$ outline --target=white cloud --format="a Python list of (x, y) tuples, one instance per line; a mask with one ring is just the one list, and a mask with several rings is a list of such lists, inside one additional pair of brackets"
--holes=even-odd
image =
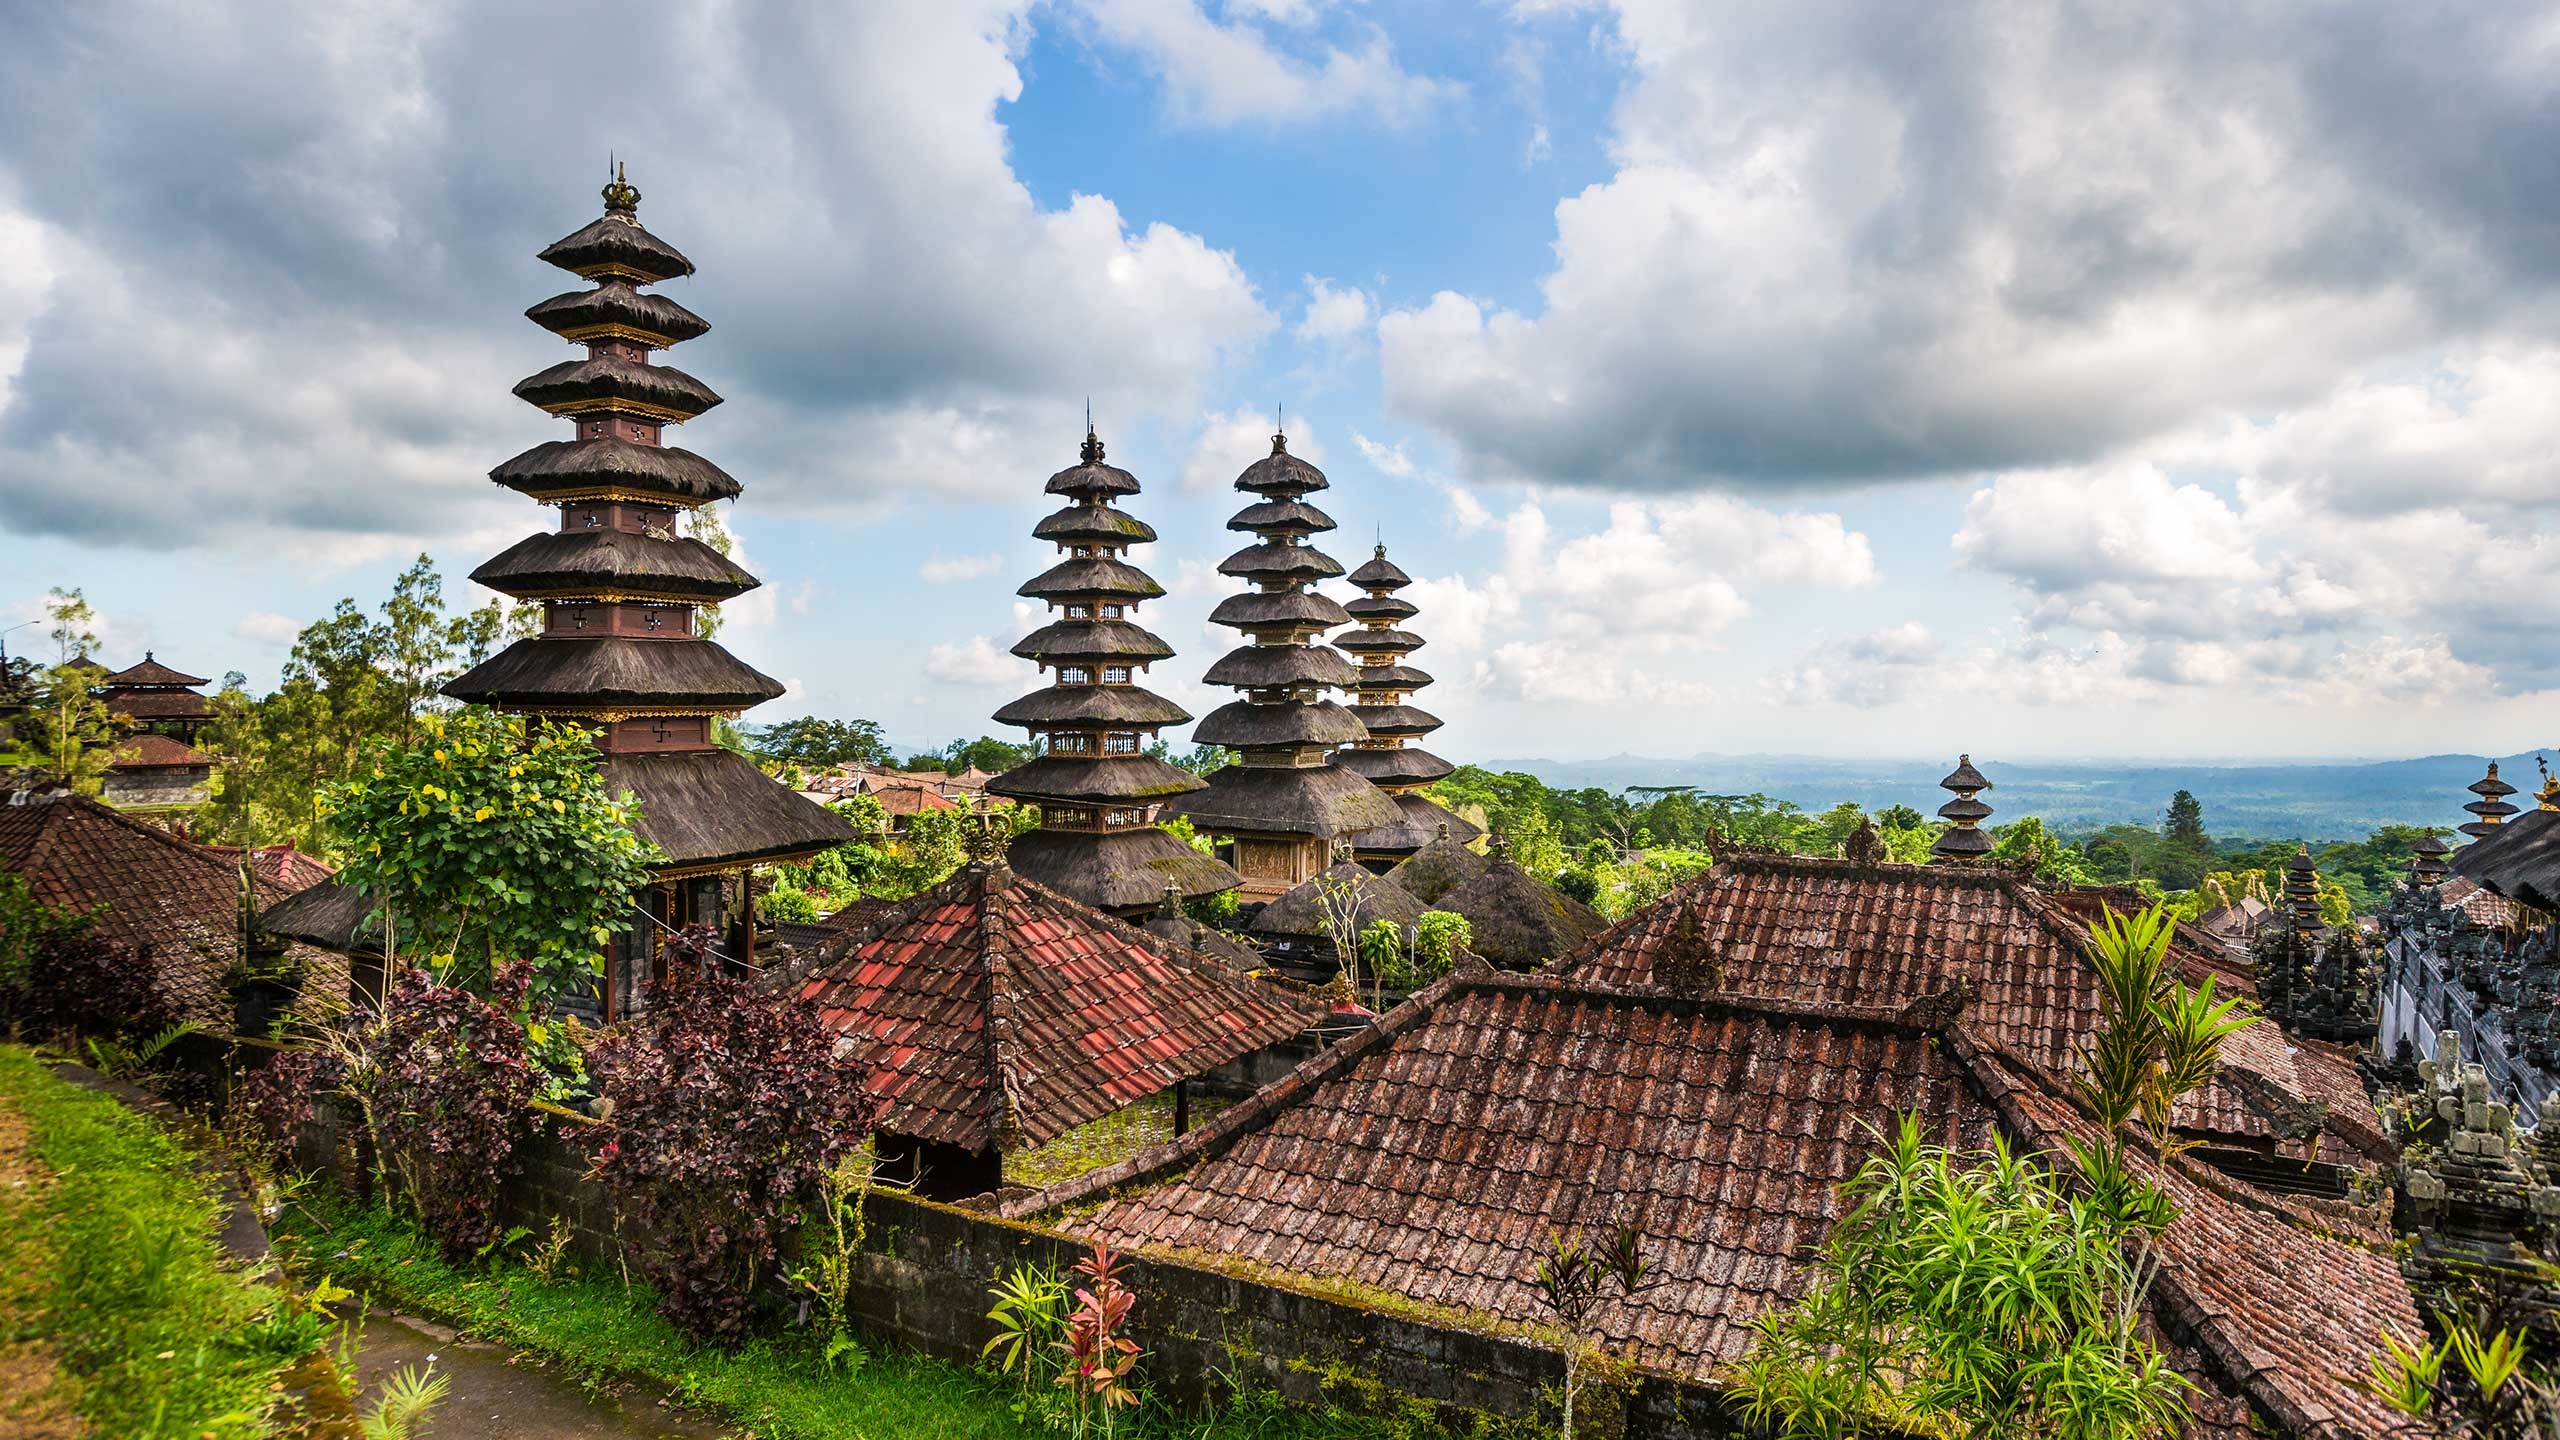
[[(1392, 446), (1375, 441), (1354, 429), (1352, 436), (1355, 446), (1368, 461), (1381, 472), (1392, 477), (1405, 478), (1415, 474), (1415, 464), (1407, 454), (1402, 441)], [(1467, 497), (1467, 503), (1474, 504), (1472, 497)]]
[(937, 554), (921, 564), (918, 571), (920, 578), (931, 583), (945, 583), (978, 579), (994, 573), (1002, 567), (1005, 558), (1001, 550), (980, 554), (951, 557)]
[(2547, 334), (2551, 315), (2539, 213), (2514, 202), (2510, 167), (2560, 144), (2560, 126), (2499, 11), (2276, 12), (2237, 24), (2218, 6), (2160, 4), (2111, 18), (1958, 0), (1901, 17), (1885, 44), (1872, 15), (1855, 7), (1701, 7), (1682, 0), (1619, 0), (1609, 25), (1632, 74), (1612, 119), (1612, 175), (1556, 205), (1555, 263), (1536, 306), (1514, 309), (1450, 291), (1384, 314), (1377, 327), (1390, 411), (1437, 428), (1480, 478), (1671, 490), (1711, 483), (1773, 489), (2088, 463), (2227, 409), (2262, 415), (2316, 402), (2345, 374), (2481, 333)]
[[(1182, 489), (1198, 495), (1226, 491), (1244, 469), (1271, 453), (1275, 415), (1242, 407), (1228, 411), (1206, 413), (1179, 480)], [(1321, 468), (1326, 451), (1313, 425), (1295, 414), (1285, 417), (1289, 451)]]
[(923, 668), (929, 678), (948, 685), (989, 686), (1027, 682), (1029, 672), (1024, 662), (1004, 654), (989, 636), (975, 634), (963, 641), (935, 643), (928, 651)]
[(1373, 305), (1367, 293), (1355, 287), (1337, 287), (1322, 278), (1310, 275), (1303, 279), (1308, 295), (1303, 316), (1294, 333), (1300, 340), (1324, 343), (1338, 343), (1361, 336), (1369, 327)]
[(1795, 669), (1766, 676), (1761, 687), (1766, 700), (1782, 706), (1838, 704), (1871, 708), (1897, 703), (1923, 683), (1942, 652), (1938, 641), (1926, 625), (1914, 619), (1820, 647)]
[(1315, 18), (1313, 5), (1265, 0), (1229, 7), (1226, 23), (1210, 18), (1194, 0), (1076, 0), (1100, 40), (1135, 53), (1164, 86), (1166, 109), (1181, 122), (1214, 127), (1253, 123), (1296, 122), (1360, 114), (1394, 126), (1408, 124), (1464, 93), (1454, 81), (1412, 74), (1402, 68), (1383, 29), (1364, 25), (1345, 45), (1294, 35), (1286, 47), (1256, 20), (1269, 18), (1300, 28)]
[(304, 627), (303, 622), (274, 612), (252, 610), (242, 614), (230, 628), (230, 634), (235, 638), (254, 644), (284, 647), (292, 646)]

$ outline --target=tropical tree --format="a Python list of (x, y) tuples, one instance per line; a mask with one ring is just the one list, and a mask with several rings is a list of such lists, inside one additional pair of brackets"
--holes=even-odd
[(751, 754), (775, 764), (821, 768), (849, 764), (888, 765), (893, 753), (876, 722), (865, 719), (835, 720), (809, 715), (746, 730), (746, 740)]
[(632, 832), (635, 801), (606, 793), (593, 740), (584, 730), (468, 706), (450, 715), (421, 715), (414, 746), (382, 738), (366, 744), (358, 777), (326, 787), (321, 804), (347, 858), (338, 878), (375, 900), (387, 914), (386, 938), (394, 953), (420, 957), (446, 983), (484, 991), (498, 964), (519, 959), (531, 965), (531, 1001), (539, 1008), (582, 987), (599, 972), (602, 949), (629, 923), (634, 893), (645, 885), (655, 851)]
[(98, 646), (94, 612), (79, 588), (50, 590), (44, 606), (57, 659), (36, 678), (36, 709), (40, 734), (32, 752), (21, 750), (18, 763), (33, 762), (52, 782), (70, 785), (83, 794), (97, 793), (115, 741), (115, 725), (103, 702), (91, 692), (96, 680), (89, 653)]

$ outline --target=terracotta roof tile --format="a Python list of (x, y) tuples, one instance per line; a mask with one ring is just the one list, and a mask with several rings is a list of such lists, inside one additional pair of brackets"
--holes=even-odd
[(1008, 1097), (1026, 1145), (1034, 1145), (1320, 1022), (1322, 1008), (1303, 995), (1241, 977), (1221, 963), (1171, 947), (1151, 935), (1008, 871), (972, 864), (943, 885), (870, 918), (825, 944), (802, 992), (855, 1044), (875, 1090), (889, 1104), (886, 1129), (976, 1150), (994, 1144)]

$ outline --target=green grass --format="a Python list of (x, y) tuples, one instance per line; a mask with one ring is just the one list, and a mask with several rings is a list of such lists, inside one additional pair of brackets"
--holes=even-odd
[(215, 1241), (216, 1202), (172, 1136), (111, 1098), (56, 1079), (23, 1048), (0, 1045), (0, 1101), (24, 1119), (38, 1176), (23, 1188), (0, 1189), (0, 1340), (40, 1345), (54, 1354), (76, 1410), (102, 1435), (144, 1440), (253, 1437), (267, 1435), (273, 1385), (308, 1343), (261, 1343), (280, 1333), (257, 1323), (277, 1309), (277, 1295), (225, 1264)]
[[(734, 1354), (692, 1345), (654, 1311), (649, 1291), (610, 1274), (541, 1278), (511, 1262), (485, 1269), (452, 1265), (407, 1223), (387, 1213), (321, 1197), (298, 1209), (278, 1229), (276, 1242), (299, 1272), (368, 1291), (374, 1302), (437, 1318), (480, 1338), (504, 1342), (587, 1384), (630, 1379), (667, 1386), (696, 1408), (744, 1425), (763, 1440), (1039, 1440), (1061, 1433), (1015, 1415), (1015, 1390), (994, 1376), (907, 1352), (877, 1351), (830, 1372), (807, 1342), (789, 1337), (756, 1341)], [(1282, 1406), (1274, 1396), (1258, 1395), (1214, 1415), (1185, 1417), (1150, 1408), (1118, 1420), (1120, 1440), (1428, 1440), (1445, 1434), (1417, 1413), (1384, 1417)]]
[[(1158, 1092), (1042, 1145), (1004, 1158), (1005, 1182), (1042, 1189), (1125, 1159), (1139, 1151), (1174, 1140), (1175, 1100), (1170, 1092)], [(1233, 1103), (1223, 1098), (1194, 1096), (1189, 1105), (1191, 1128), (1197, 1128)]]

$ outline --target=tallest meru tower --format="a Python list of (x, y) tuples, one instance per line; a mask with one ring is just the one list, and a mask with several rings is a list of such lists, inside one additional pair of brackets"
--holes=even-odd
[(721, 398), (689, 374), (652, 361), (652, 353), (705, 334), (709, 324), (683, 306), (645, 288), (694, 273), (689, 259), (638, 223), (639, 192), (618, 173), (604, 191), (604, 215), (541, 252), (540, 258), (594, 284), (535, 304), (527, 317), (586, 353), (520, 381), (514, 394), (575, 426), (575, 438), (541, 443), (491, 471), (493, 481), (558, 509), (558, 528), (523, 539), (472, 573), (474, 581), (543, 610), (543, 628), (445, 686), (447, 696), (587, 727), (596, 734), (608, 790), (630, 792), (640, 803), (634, 829), (663, 853), (632, 929), (614, 942), (598, 1002), (606, 1019), (632, 1012), (670, 931), (697, 922), (715, 928), (724, 955), (751, 961), (755, 940), (745, 874), (755, 864), (802, 859), (853, 837), (847, 825), (715, 743), (713, 722), (780, 695), (785, 687), (698, 634), (695, 615), (761, 583), (711, 546), (678, 533), (682, 514), (739, 495), (741, 484), (705, 458), (662, 444), (662, 431), (714, 408)]

